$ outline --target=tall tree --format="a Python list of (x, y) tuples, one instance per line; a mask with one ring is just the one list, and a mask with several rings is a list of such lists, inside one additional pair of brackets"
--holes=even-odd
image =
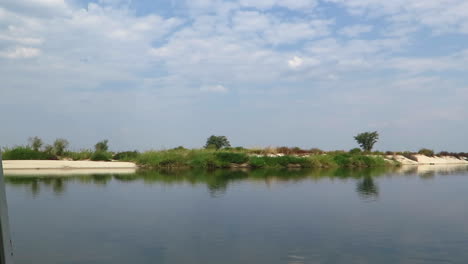
[(69, 142), (65, 139), (61, 138), (57, 139), (56, 139), (53, 144), (54, 151), (57, 156), (62, 156), (68, 147), (69, 146)]
[(219, 136), (211, 135), (207, 140), (205, 146), (205, 148), (211, 148), (220, 149), (224, 147), (229, 147), (231, 146), (226, 136)]
[(32, 149), (36, 151), (39, 151), (40, 149), (43, 145), (43, 140), (36, 136), (34, 137), (30, 137), (28, 140)]
[(367, 132), (361, 133), (354, 137), (354, 138), (364, 151), (371, 151), (374, 145), (378, 140), (379, 139), (379, 135), (377, 131), (373, 131), (375, 132)]

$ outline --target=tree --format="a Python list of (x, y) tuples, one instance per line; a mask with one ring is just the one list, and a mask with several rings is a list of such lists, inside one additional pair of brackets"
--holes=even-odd
[(378, 141), (379, 135), (377, 131), (373, 131), (375, 132), (367, 132), (361, 133), (354, 137), (354, 138), (364, 151), (371, 151), (375, 143)]
[(57, 156), (62, 156), (68, 147), (69, 143), (66, 139), (58, 138), (60, 139), (56, 139), (53, 144), (54, 151)]
[(207, 140), (205, 146), (205, 148), (211, 148), (220, 149), (224, 147), (229, 147), (231, 146), (226, 136), (219, 136), (211, 135)]
[(105, 140), (100, 141), (95, 144), (95, 151), (98, 152), (107, 152), (109, 147), (108, 146), (108, 141), (107, 139)]
[(40, 149), (43, 145), (43, 140), (36, 136), (34, 137), (30, 137), (28, 140), (32, 149), (35, 151), (39, 151)]

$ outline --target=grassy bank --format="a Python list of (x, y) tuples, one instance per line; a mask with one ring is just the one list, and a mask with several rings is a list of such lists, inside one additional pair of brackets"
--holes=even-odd
[(266, 154), (268, 155), (254, 154), (248, 150), (232, 150), (228, 151), (224, 150), (217, 151), (211, 150), (200, 150), (172, 149), (174, 150), (156, 151), (150, 151), (142, 153), (129, 161), (133, 161), (141, 166), (151, 168), (178, 168), (182, 167), (193, 168), (230, 168), (234, 167), (257, 168), (320, 168), (353, 167), (359, 168), (370, 167), (394, 166), (398, 164), (386, 161), (383, 157), (371, 155), (344, 153), (335, 153), (300, 155)]
[(66, 151), (60, 156), (47, 152), (34, 150), (27, 147), (17, 147), (10, 149), (4, 149), (3, 156), (4, 160), (54, 160), (58, 159), (106, 161), (114, 160), (135, 162), (142, 167), (151, 168), (204, 168), (206, 169), (239, 167), (244, 168), (323, 168), (354, 167), (358, 168), (392, 166), (397, 165), (384, 160), (383, 156), (375, 155), (366, 155), (360, 152), (356, 153), (339, 151), (340, 152), (331, 152), (297, 153), (291, 152), (287, 154), (276, 152), (272, 152), (271, 149), (245, 149), (241, 148), (217, 150), (209, 149), (193, 149), (177, 148), (168, 150), (156, 151), (149, 151), (141, 153), (134, 151), (115, 153), (104, 151), (98, 151), (84, 150), (76, 152), (70, 151)]

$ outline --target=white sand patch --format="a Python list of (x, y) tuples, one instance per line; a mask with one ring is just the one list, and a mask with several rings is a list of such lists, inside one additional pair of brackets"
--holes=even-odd
[(25, 170), (27, 169), (32, 170), (55, 169), (135, 169), (137, 168), (136, 164), (129, 162), (115, 162), (93, 161), (76, 161), (54, 160), (3, 160), (3, 167), (5, 171), (10, 170)]

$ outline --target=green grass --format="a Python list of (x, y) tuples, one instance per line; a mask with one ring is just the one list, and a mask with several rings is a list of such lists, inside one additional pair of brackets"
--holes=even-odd
[(278, 156), (250, 155), (242, 151), (224, 150), (220, 151), (201, 149), (195, 149), (191, 150), (185, 149), (172, 149), (161, 151), (149, 151), (139, 154), (133, 161), (144, 167), (161, 168), (175, 168), (179, 167), (200, 168), (224, 168), (231, 167), (235, 165), (245, 164), (252, 168), (286, 168), (291, 167), (314, 168), (354, 167), (358, 168), (388, 166), (392, 164), (385, 161), (382, 157), (362, 154), (351, 154), (342, 152), (338, 152), (330, 154), (322, 154), (306, 156), (300, 156), (290, 155)]
[(110, 161), (112, 158), (112, 154), (106, 151), (96, 151), (91, 155), (90, 160), (95, 161)]
[(128, 161), (137, 159), (140, 154), (138, 151), (124, 151), (126, 152), (122, 152), (116, 153), (113, 157), (113, 159), (118, 160), (124, 161)]
[(76, 161), (77, 160), (87, 160), (91, 159), (92, 155), (93, 155), (93, 151), (89, 150), (82, 150), (77, 152), (69, 151), (65, 152), (64, 155), (65, 158), (69, 158)]
[[(175, 148), (161, 151), (149, 151), (141, 153), (134, 151), (121, 152), (114, 155), (111, 152), (101, 151), (82, 150), (77, 152), (68, 151), (60, 158), (69, 158), (75, 160), (109, 161), (113, 159), (134, 162), (143, 167), (154, 168), (202, 168), (207, 169), (235, 167), (241, 165), (252, 168), (326, 168), (349, 167), (357, 168), (376, 167), (395, 165), (384, 160), (382, 156), (362, 153), (357, 151), (349, 152), (341, 151), (329, 152), (325, 154), (312, 154), (299, 156), (298, 154), (282, 155), (264, 154), (273, 150), (266, 150), (261, 154), (253, 154), (259, 151), (253, 152), (249, 150), (238, 148), (233, 148), (220, 150)], [(57, 159), (54, 155), (39, 151), (35, 151), (28, 147), (17, 147), (9, 149), (5, 149), (3, 156), (5, 160), (10, 159)]]

